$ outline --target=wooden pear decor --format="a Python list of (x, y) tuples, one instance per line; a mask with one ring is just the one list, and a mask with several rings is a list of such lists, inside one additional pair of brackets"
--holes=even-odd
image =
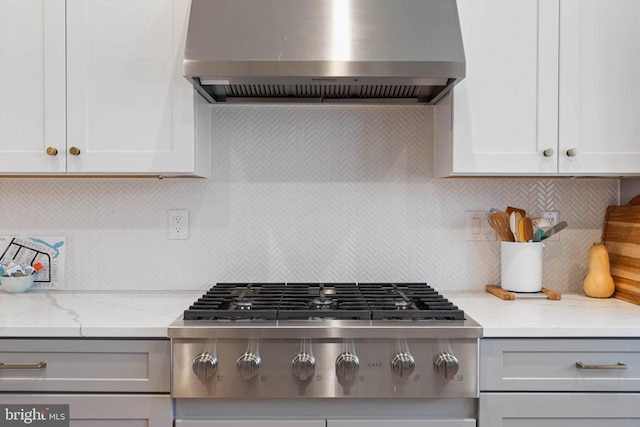
[(597, 298), (607, 298), (613, 295), (615, 288), (615, 284), (611, 274), (608, 250), (604, 244), (595, 243), (589, 248), (588, 257), (589, 272), (584, 280), (584, 290), (587, 296)]

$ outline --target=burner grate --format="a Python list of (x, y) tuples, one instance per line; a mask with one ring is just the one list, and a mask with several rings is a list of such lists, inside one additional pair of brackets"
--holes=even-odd
[(359, 287), (368, 303), (371, 310), (373, 320), (403, 320), (407, 319), (424, 320), (464, 320), (464, 312), (447, 300), (436, 291), (425, 283), (360, 283)]
[(464, 312), (454, 305), (425, 283), (244, 283), (219, 283), (208, 291), (184, 312), (184, 320), (296, 320), (321, 318), (326, 319), (384, 320), (465, 320)]
[(185, 320), (259, 319), (272, 320), (277, 319), (277, 308), (285, 287), (285, 283), (219, 283), (208, 291), (184, 312)]
[(284, 294), (278, 310), (278, 319), (298, 319), (319, 318), (352, 319), (370, 319), (369, 308), (358, 287), (355, 283), (288, 283), (285, 288)]

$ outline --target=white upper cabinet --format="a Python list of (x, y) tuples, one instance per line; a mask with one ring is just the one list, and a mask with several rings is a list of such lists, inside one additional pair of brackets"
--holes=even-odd
[[(557, 106), (558, 30), (559, 0), (457, 0), (466, 60), (466, 77), (453, 90), (452, 107), (453, 111), (452, 126), (444, 129), (438, 122), (436, 138), (436, 175), (529, 174), (557, 173)], [(436, 107), (436, 120), (447, 119), (451, 107), (445, 103)]]
[[(17, 122), (5, 127), (5, 109), (12, 108), (6, 100), (0, 100), (3, 111), (0, 154), (24, 155), (13, 162), (0, 160), (0, 173), (28, 173), (43, 174), (58, 173), (88, 175), (175, 175), (208, 176), (210, 167), (209, 108), (182, 75), (182, 58), (189, 13), (190, 0), (76, 0), (16, 1), (0, 0), (0, 7), (11, 7), (11, 13), (2, 12), (2, 47), (9, 46), (13, 71), (2, 67), (2, 88), (8, 87), (11, 100), (20, 103)], [(26, 38), (30, 52), (25, 65), (21, 63), (22, 45), (11, 46), (11, 40), (20, 40), (31, 31), (35, 33)], [(45, 10), (56, 9), (44, 15), (45, 23), (37, 22), (40, 15), (32, 10), (16, 16), (16, 11), (29, 8), (21, 3), (34, 4)], [(49, 41), (41, 27), (47, 32), (49, 20), (55, 22), (55, 41)], [(50, 130), (52, 120), (61, 116), (61, 123), (55, 122), (61, 129)], [(47, 146), (55, 150), (57, 155), (46, 155)], [(57, 74), (52, 77), (47, 69), (55, 66)], [(49, 52), (48, 44), (56, 46), (56, 52)], [(4, 143), (12, 135), (12, 147)], [(49, 85), (56, 89), (51, 96)], [(5, 29), (5, 20), (12, 25)]]
[(65, 0), (0, 0), (0, 173), (54, 173), (66, 170), (65, 156), (47, 156), (47, 147), (52, 155), (57, 146), (64, 155), (65, 135)]
[(640, 2), (635, 0), (525, 0), (458, 0), (458, 4), (467, 65), (467, 77), (454, 88), (452, 96), (436, 107), (435, 176), (522, 175), (537, 176), (580, 175), (640, 175), (640, 103), (640, 86), (634, 83), (640, 72), (640, 28), (634, 21), (640, 14)]
[[(562, 0), (560, 12), (560, 39), (559, 152), (559, 169), (561, 173), (629, 175), (640, 175), (640, 24), (640, 0)], [(574, 150), (574, 156), (566, 156), (568, 150)]]
[(80, 155), (68, 157), (67, 170), (73, 173), (132, 173), (187, 174), (196, 171), (196, 157), (194, 109), (195, 95), (192, 87), (182, 75), (182, 59), (188, 20), (190, 1), (183, 0), (67, 0), (67, 77), (68, 83), (67, 112), (67, 146), (79, 148)]

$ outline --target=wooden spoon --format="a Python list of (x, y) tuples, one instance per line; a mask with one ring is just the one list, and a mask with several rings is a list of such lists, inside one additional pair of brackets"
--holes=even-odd
[(525, 235), (524, 218), (520, 218), (520, 219), (518, 222), (518, 242), (525, 242)]
[(526, 216), (521, 220), (524, 221), (524, 238), (525, 242), (529, 242), (533, 241), (533, 221), (527, 216)]
[(533, 240), (533, 224), (531, 218), (527, 217), (524, 217), (521, 222), (522, 224), (522, 229), (523, 229), (521, 237), (521, 241), (528, 242)]
[(519, 236), (519, 223), (522, 218), (522, 215), (518, 212), (515, 211), (510, 214), (510, 229), (512, 233), (514, 238), (513, 242), (518, 242), (520, 241)]
[(514, 242), (515, 240), (513, 235), (510, 229), (510, 220), (509, 216), (506, 212), (500, 211), (501, 212), (496, 212), (489, 215), (489, 221), (496, 234), (501, 241), (507, 241)]

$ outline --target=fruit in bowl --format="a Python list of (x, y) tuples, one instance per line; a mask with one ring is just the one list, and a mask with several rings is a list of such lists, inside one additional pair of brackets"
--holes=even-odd
[(10, 293), (19, 293), (27, 291), (33, 285), (34, 279), (34, 275), (25, 275), (21, 276), (0, 276), (0, 289)]

